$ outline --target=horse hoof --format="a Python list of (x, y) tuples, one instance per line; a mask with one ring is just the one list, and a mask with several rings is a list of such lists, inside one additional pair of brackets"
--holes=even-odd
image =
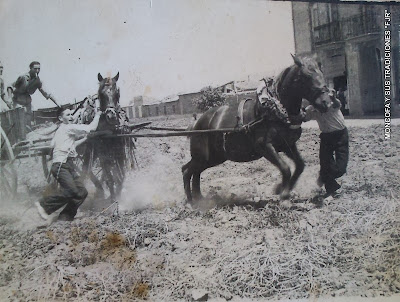
[(290, 209), (292, 207), (292, 203), (288, 200), (284, 200), (284, 201), (280, 203), (280, 206), (284, 209)]
[(196, 201), (204, 199), (203, 195), (200, 193), (196, 194), (193, 194), (193, 201)]
[(284, 191), (280, 194), (280, 198), (283, 200), (285, 200), (289, 199), (290, 195), (290, 192), (285, 190), (286, 191)]
[(275, 185), (274, 189), (274, 193), (277, 195), (280, 195), (282, 193), (283, 189), (283, 187), (281, 183), (280, 183), (276, 185)]

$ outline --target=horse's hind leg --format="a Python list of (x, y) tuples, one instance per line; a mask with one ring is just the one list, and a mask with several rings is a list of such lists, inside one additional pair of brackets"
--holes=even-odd
[(192, 160), (186, 164), (182, 166), (182, 172), (183, 176), (184, 188), (188, 203), (189, 202), (193, 201), (192, 200), (191, 186), (190, 185), (191, 179), (193, 175), (192, 164)]
[(192, 176), (192, 191), (193, 199), (197, 200), (202, 198), (200, 187), (200, 176), (203, 171), (209, 167), (204, 161), (200, 160), (193, 160), (193, 158), (192, 158), (190, 166), (190, 168)]
[(279, 169), (282, 175), (282, 183), (277, 185), (276, 194), (280, 194), (281, 199), (289, 199), (290, 188), (289, 183), (291, 175), (290, 168), (284, 161), (272, 145), (271, 143), (266, 143), (263, 148), (258, 150), (262, 155)]
[(305, 165), (303, 160), (295, 144), (294, 143), (291, 147), (290, 145), (290, 150), (286, 151), (285, 154), (294, 161), (295, 165), (295, 170), (289, 182), (289, 189), (292, 190), (296, 184), (299, 177), (302, 173), (304, 170)]
[(200, 177), (201, 173), (206, 169), (196, 169), (194, 173), (193, 174), (192, 183), (192, 187), (193, 195), (194, 199), (201, 199), (202, 197), (200, 186)]

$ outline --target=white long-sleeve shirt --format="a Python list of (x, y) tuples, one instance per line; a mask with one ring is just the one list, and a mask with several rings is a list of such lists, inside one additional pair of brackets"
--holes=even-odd
[(65, 163), (69, 157), (76, 157), (77, 155), (75, 146), (75, 142), (79, 139), (84, 135), (92, 131), (96, 130), (99, 121), (100, 115), (96, 115), (92, 122), (88, 125), (82, 124), (61, 124), (57, 130), (52, 140), (51, 145), (54, 149), (53, 150), (53, 163)]
[(319, 127), (322, 133), (330, 133), (335, 131), (342, 130), (346, 127), (344, 118), (342, 113), (340, 110), (340, 106), (335, 108), (333, 106), (329, 107), (328, 111), (324, 113), (320, 112), (311, 105), (305, 108), (306, 117), (305, 115), (305, 121), (310, 121), (308, 120), (315, 119), (318, 123)]

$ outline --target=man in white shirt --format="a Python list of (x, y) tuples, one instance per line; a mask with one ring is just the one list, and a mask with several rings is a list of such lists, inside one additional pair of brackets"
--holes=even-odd
[(346, 172), (349, 156), (349, 144), (348, 131), (345, 125), (345, 121), (342, 113), (340, 109), (341, 105), (339, 100), (332, 93), (331, 96), (332, 101), (328, 108), (327, 112), (322, 113), (317, 110), (311, 105), (306, 107), (304, 120), (307, 121), (313, 119), (317, 120), (319, 127), (321, 131), (320, 138), (321, 139), (319, 156), (320, 158), (320, 174), (318, 180), (319, 185), (325, 185), (326, 193), (325, 197), (338, 197), (338, 191), (341, 187), (335, 179), (340, 177)]
[(66, 207), (61, 211), (58, 220), (73, 221), (79, 207), (86, 198), (88, 193), (82, 182), (79, 180), (79, 176), (75, 169), (73, 160), (77, 155), (76, 146), (84, 142), (88, 133), (97, 129), (101, 111), (97, 111), (93, 121), (88, 125), (72, 123), (74, 120), (71, 109), (60, 108), (57, 114), (58, 118), (62, 123), (57, 130), (51, 144), (53, 148), (53, 163), (51, 168), (51, 172), (59, 184), (62, 190), (53, 194), (45, 196), (38, 202), (35, 203), (42, 218), (47, 220), (52, 213), (64, 206)]

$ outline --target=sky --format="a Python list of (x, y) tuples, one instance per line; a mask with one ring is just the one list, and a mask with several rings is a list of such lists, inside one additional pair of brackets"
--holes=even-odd
[[(97, 93), (98, 86), (97, 73), (110, 77), (120, 72), (119, 84), (121, 92), (121, 105), (127, 105), (135, 96), (144, 95), (158, 99), (174, 94), (195, 92), (206, 86), (218, 86), (233, 80), (243, 80), (254, 74), (274, 74), (292, 63), (290, 53), (294, 53), (294, 41), (291, 8), (290, 2), (283, 2), (260, 0), (112, 0), (18, 0), (0, 0), (0, 37), (1, 41), (0, 60), (4, 67), (3, 78), (7, 86), (19, 76), (29, 71), (29, 62), (36, 60), (41, 63), (40, 77), (46, 89), (62, 104), (82, 100), (85, 96)], [(37, 91), (33, 96), (33, 109), (55, 106)]]

